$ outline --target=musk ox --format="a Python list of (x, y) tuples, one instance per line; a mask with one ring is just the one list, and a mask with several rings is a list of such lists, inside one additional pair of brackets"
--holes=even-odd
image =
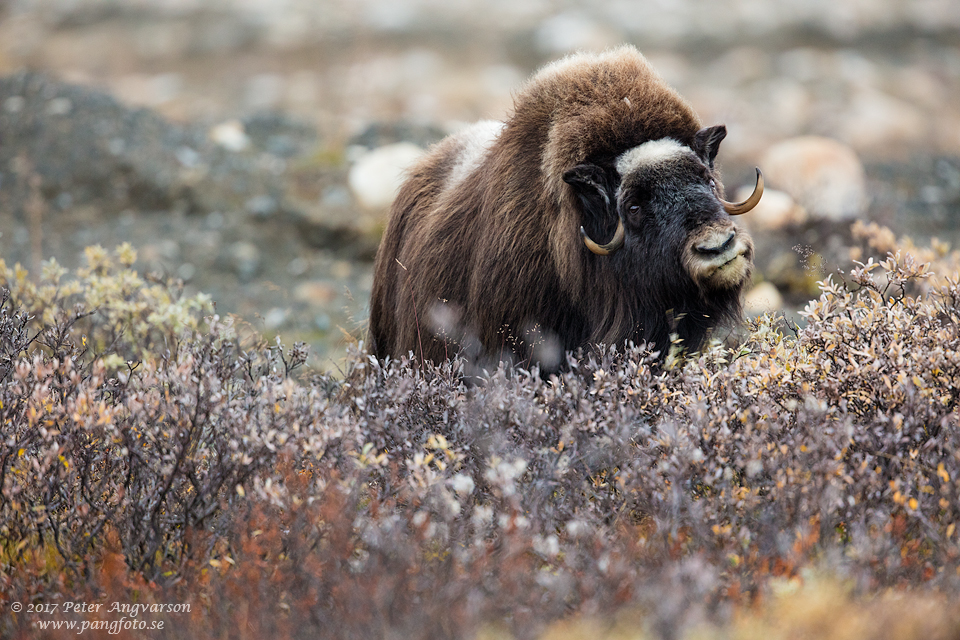
[(729, 217), (752, 209), (763, 191), (759, 169), (755, 193), (739, 205), (724, 201), (715, 161), (725, 126), (704, 127), (689, 105), (663, 81), (637, 49), (625, 47), (601, 54), (577, 54), (546, 66), (516, 95), (513, 113), (505, 122), (481, 122), (441, 141), (414, 167), (395, 200), (376, 261), (370, 312), (370, 350), (379, 357), (407, 355), (437, 361), (462, 353), (482, 361), (539, 362), (545, 371), (563, 366), (563, 352), (598, 343), (649, 342), (663, 354), (675, 334), (689, 350), (699, 348), (714, 326), (734, 324), (741, 316), (741, 291), (751, 274), (753, 250), (751, 239)]

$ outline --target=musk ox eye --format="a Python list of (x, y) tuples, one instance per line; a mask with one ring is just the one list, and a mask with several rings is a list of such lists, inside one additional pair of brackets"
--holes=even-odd
[(640, 206), (636, 204), (635, 204), (628, 206), (628, 212), (631, 214), (638, 214), (640, 210)]

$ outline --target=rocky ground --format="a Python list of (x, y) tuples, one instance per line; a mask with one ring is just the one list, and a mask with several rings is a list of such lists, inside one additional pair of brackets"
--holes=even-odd
[(391, 173), (449, 130), (478, 118), (503, 118), (518, 84), (540, 65), (575, 48), (601, 48), (629, 41), (639, 46), (708, 123), (725, 122), (730, 132), (720, 154), (728, 189), (751, 182), (752, 166), (761, 165), (772, 191), (750, 223), (758, 245), (758, 288), (752, 304), (796, 309), (843, 253), (850, 219), (875, 220), (916, 236), (960, 241), (960, 5), (949, 0), (791, 3), (742, 0), (602, 3), (529, 0), (525, 2), (446, 0), (216, 0), (6, 0), (0, 12), (0, 258), (37, 268), (42, 257), (54, 256), (67, 267), (79, 265), (84, 245), (130, 242), (140, 250), (138, 267), (178, 276), (192, 289), (212, 293), (221, 312), (238, 314), (265, 332), (312, 343), (315, 366), (335, 367), (346, 333), (361, 337), (371, 279), (371, 263), (392, 187)]

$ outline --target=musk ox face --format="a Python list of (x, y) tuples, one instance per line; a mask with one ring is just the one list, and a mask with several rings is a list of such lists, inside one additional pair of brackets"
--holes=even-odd
[[(698, 133), (692, 147), (670, 138), (651, 140), (629, 149), (612, 160), (580, 164), (567, 172), (563, 179), (575, 189), (583, 214), (582, 237), (589, 250), (616, 262), (624, 279), (636, 281), (637, 288), (658, 296), (658, 291), (679, 292), (686, 288), (702, 298), (723, 297), (738, 294), (752, 273), (753, 241), (729, 218), (753, 208), (762, 193), (762, 178), (758, 172), (757, 190), (746, 202), (735, 204), (723, 201), (714, 164), (720, 142), (726, 134), (724, 126), (705, 128)], [(593, 237), (610, 237), (612, 228), (613, 238), (605, 244), (594, 242)]]

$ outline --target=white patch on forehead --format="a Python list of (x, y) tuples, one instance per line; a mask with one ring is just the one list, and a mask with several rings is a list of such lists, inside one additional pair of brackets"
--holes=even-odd
[(506, 123), (496, 121), (487, 120), (478, 122), (455, 134), (462, 145), (457, 164), (452, 168), (447, 180), (447, 187), (450, 188), (460, 183), (475, 170), (479, 167), (485, 157), (487, 152), (499, 136)]
[(687, 146), (671, 138), (663, 138), (643, 143), (626, 151), (617, 158), (616, 168), (620, 175), (624, 176), (642, 167), (658, 165), (682, 156), (695, 153)]

